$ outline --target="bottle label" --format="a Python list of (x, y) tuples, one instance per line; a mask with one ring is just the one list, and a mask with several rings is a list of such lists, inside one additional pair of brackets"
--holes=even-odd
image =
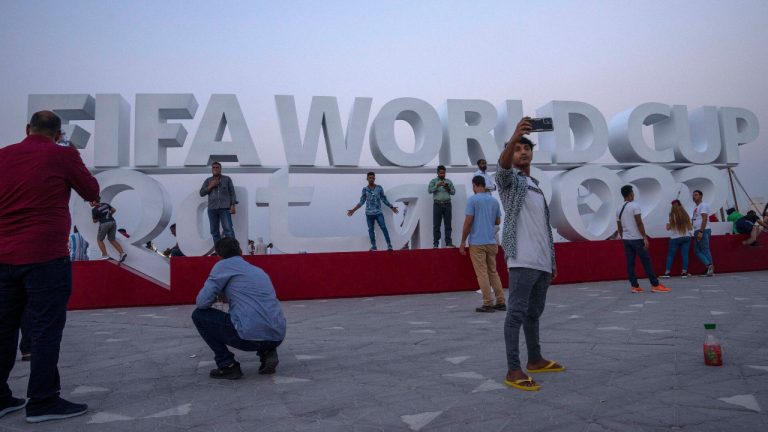
[(722, 366), (722, 350), (720, 344), (704, 344), (703, 348), (705, 364), (709, 366)]

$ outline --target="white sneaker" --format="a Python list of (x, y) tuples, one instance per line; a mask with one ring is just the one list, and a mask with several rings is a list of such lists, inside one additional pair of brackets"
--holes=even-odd
[(120, 263), (124, 262), (127, 257), (127, 252), (126, 254), (125, 252), (121, 254), (119, 260)]
[(96, 260), (107, 260), (111, 258), (107, 255), (102, 255), (101, 257), (93, 259)]

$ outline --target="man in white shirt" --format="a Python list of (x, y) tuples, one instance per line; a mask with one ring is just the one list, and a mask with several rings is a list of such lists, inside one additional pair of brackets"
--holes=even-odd
[(493, 176), (486, 172), (487, 168), (487, 163), (485, 159), (478, 159), (477, 164), (478, 169), (473, 175), (473, 177), (478, 176), (478, 175), (484, 177), (486, 186), (485, 188), (487, 193), (491, 193), (497, 190), (496, 184), (495, 184)]
[(649, 243), (642, 220), (640, 206), (634, 202), (634, 194), (632, 186), (626, 185), (621, 188), (621, 193), (625, 200), (624, 204), (617, 210), (617, 226), (619, 235), (622, 239), (625, 251), (627, 271), (632, 293), (642, 293), (643, 289), (639, 285), (635, 271), (635, 256), (639, 257), (652, 286), (651, 292), (662, 293), (672, 291), (660, 283), (653, 270), (648, 252)]
[(704, 276), (714, 276), (714, 267), (709, 245), (709, 241), (711, 234), (711, 230), (708, 226), (708, 219), (710, 212), (709, 204), (702, 202), (703, 196), (703, 192), (699, 190), (695, 190), (692, 195), (695, 206), (692, 213), (691, 220), (694, 230), (693, 236), (694, 250), (695, 254), (701, 262), (705, 265), (707, 269)]

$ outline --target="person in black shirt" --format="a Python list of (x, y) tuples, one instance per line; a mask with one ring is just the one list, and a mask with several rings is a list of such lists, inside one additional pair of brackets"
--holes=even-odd
[(116, 223), (113, 215), (117, 210), (107, 203), (100, 202), (100, 197), (90, 203), (92, 207), (92, 218), (94, 223), (99, 223), (99, 227), (97, 237), (97, 242), (102, 255), (99, 259), (104, 260), (109, 258), (104, 241), (106, 237), (119, 254), (119, 262), (123, 262), (127, 256), (121, 246), (116, 240)]
[(749, 238), (741, 243), (745, 245), (757, 245), (757, 238), (762, 230), (761, 227), (764, 229), (768, 228), (768, 224), (761, 220), (754, 210), (750, 210), (746, 215), (739, 219), (734, 223), (734, 227), (739, 234), (749, 234)]

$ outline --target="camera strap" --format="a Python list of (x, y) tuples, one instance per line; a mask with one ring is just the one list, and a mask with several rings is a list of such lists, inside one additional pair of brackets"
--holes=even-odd
[(629, 201), (626, 201), (619, 214), (619, 218), (618, 216), (619, 221), (620, 221), (624, 211), (627, 205), (628, 203), (629, 205)]

